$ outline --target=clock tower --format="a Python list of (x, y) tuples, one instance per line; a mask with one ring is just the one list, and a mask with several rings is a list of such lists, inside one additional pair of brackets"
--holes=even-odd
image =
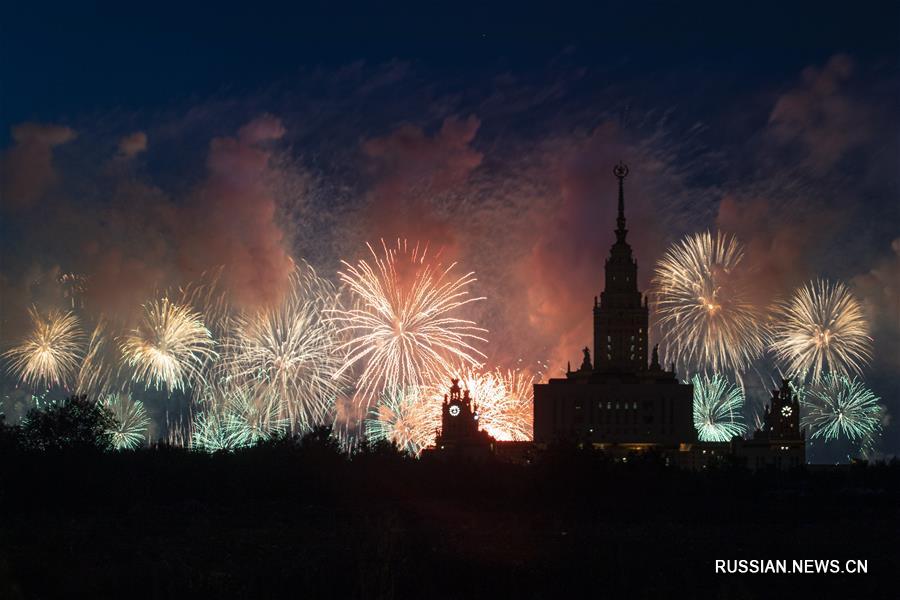
[(478, 421), (477, 404), (473, 404), (469, 394), (469, 390), (461, 390), (458, 379), (453, 379), (449, 394), (445, 394), (442, 406), (442, 422), (441, 437), (448, 439), (460, 439), (477, 435), (478, 429)]
[(479, 429), (479, 417), (477, 404), (470, 396), (469, 390), (462, 390), (459, 385), (459, 379), (452, 379), (449, 394), (445, 394), (442, 406), (441, 429), (437, 436), (433, 452), (438, 455), (463, 455), (470, 458), (476, 458), (489, 456), (493, 453), (495, 440), (486, 432)]
[(745, 461), (750, 470), (764, 469), (783, 470), (802, 467), (806, 463), (805, 450), (805, 432), (800, 427), (800, 407), (798, 398), (792, 389), (788, 380), (783, 379), (781, 389), (773, 390), (771, 402), (765, 407), (761, 427), (757, 429), (750, 440), (736, 439), (732, 441), (732, 450), (736, 457)]
[(781, 390), (772, 390), (772, 399), (770, 405), (766, 407), (763, 417), (763, 427), (762, 432), (772, 439), (794, 439), (800, 437), (800, 410), (798, 398), (791, 388), (788, 380), (783, 379)]

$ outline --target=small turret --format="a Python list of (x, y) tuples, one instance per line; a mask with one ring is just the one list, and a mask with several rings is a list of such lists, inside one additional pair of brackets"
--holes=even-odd
[(593, 370), (592, 364), (591, 362), (590, 351), (588, 347), (586, 347), (582, 350), (584, 355), (582, 364), (580, 368), (581, 371), (589, 371)]

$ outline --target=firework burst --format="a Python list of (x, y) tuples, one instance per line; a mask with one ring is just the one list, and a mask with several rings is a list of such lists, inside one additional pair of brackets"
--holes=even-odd
[(46, 317), (39, 312), (36, 307), (31, 307), (28, 312), (32, 322), (32, 330), (23, 342), (7, 351), (2, 355), (9, 360), (8, 370), (25, 384), (35, 388), (54, 385), (65, 386), (77, 368), (82, 354), (83, 334), (77, 317), (71, 312), (62, 312), (51, 310)]
[(378, 402), (372, 409), (371, 414), (364, 424), (366, 437), (371, 442), (387, 441), (394, 444), (399, 448), (414, 456), (420, 455), (421, 451), (434, 443), (436, 432), (440, 425), (440, 417), (441, 405), (439, 401), (423, 396), (418, 388), (408, 388), (404, 390), (397, 390), (392, 393), (384, 393)]
[(860, 304), (843, 284), (819, 280), (798, 289), (790, 299), (779, 304), (774, 311), (770, 347), (791, 377), (818, 382), (826, 372), (844, 376), (861, 373), (863, 366), (871, 359), (871, 340), (868, 326)]
[(124, 361), (133, 369), (133, 380), (155, 388), (170, 391), (184, 390), (191, 381), (203, 381), (202, 370), (205, 364), (216, 357), (210, 332), (205, 326), (200, 314), (187, 307), (173, 303), (166, 298), (144, 304), (144, 312), (137, 328), (123, 338), (121, 349)]
[(280, 417), (280, 407), (277, 397), (261, 397), (253, 394), (253, 390), (245, 388), (238, 388), (229, 394), (226, 401), (223, 425), (227, 439), (227, 445), (234, 448), (247, 447), (275, 438), (288, 431), (289, 420)]
[(207, 410), (196, 413), (191, 423), (190, 442), (190, 448), (212, 453), (219, 451), (232, 449), (231, 440), (224, 422), (224, 418), (215, 410)]
[(763, 352), (764, 340), (757, 312), (747, 299), (737, 278), (743, 257), (743, 248), (735, 238), (707, 232), (686, 237), (671, 247), (657, 265), (653, 281), (656, 309), (660, 326), (664, 332), (663, 340), (679, 362), (704, 372), (732, 371), (738, 374)]
[(84, 296), (86, 289), (86, 277), (75, 273), (62, 273), (58, 278), (58, 282), (62, 288), (64, 298), (69, 300), (72, 309), (80, 308), (84, 308)]
[(453, 364), (479, 365), (478, 357), (485, 356), (471, 344), (486, 341), (480, 334), (487, 332), (470, 321), (454, 316), (454, 312), (465, 305), (483, 299), (469, 297), (468, 287), (475, 281), (472, 272), (456, 278), (452, 273), (456, 263), (443, 267), (426, 257), (428, 251), (399, 240), (396, 247), (389, 248), (382, 239), (383, 256), (379, 256), (369, 244), (372, 261), (360, 260), (356, 267), (344, 262), (345, 269), (338, 275), (353, 294), (356, 308), (337, 312), (335, 319), (342, 332), (348, 332), (353, 338), (342, 346), (348, 357), (336, 374), (341, 375), (358, 363), (365, 363), (358, 385), (358, 399), (366, 406), (386, 390), (418, 388), (436, 378), (446, 378), (453, 370)]
[(226, 380), (248, 387), (253, 397), (278, 398), (279, 418), (287, 418), (302, 431), (324, 422), (337, 396), (346, 384), (345, 378), (333, 375), (341, 370), (343, 355), (340, 351), (338, 326), (329, 316), (338, 307), (338, 297), (334, 287), (306, 264), (298, 266), (291, 276), (289, 289), (284, 300), (278, 305), (250, 314), (239, 315), (233, 319), (233, 330), (226, 339), (221, 373)]
[(700, 441), (709, 442), (726, 442), (737, 436), (746, 434), (746, 427), (743, 421), (742, 410), (744, 399), (740, 388), (730, 382), (720, 374), (710, 376), (695, 375), (691, 381), (693, 385), (693, 419)]
[(802, 423), (810, 432), (810, 439), (820, 438), (827, 441), (844, 439), (857, 444), (863, 450), (871, 448), (877, 435), (881, 433), (884, 408), (879, 402), (880, 399), (859, 380), (841, 375), (828, 374), (801, 396), (801, 403), (804, 413)]
[(106, 397), (103, 403), (111, 412), (115, 420), (113, 426), (107, 431), (114, 449), (121, 450), (138, 448), (146, 439), (150, 420), (142, 403), (131, 399), (127, 394), (115, 394)]

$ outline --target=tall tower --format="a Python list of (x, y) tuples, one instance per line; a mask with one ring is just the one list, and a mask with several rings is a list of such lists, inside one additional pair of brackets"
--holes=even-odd
[(605, 288), (594, 304), (594, 360), (592, 365), (589, 350), (584, 348), (585, 359), (578, 371), (567, 370), (565, 378), (550, 378), (547, 382), (534, 384), (534, 442), (544, 445), (555, 440), (575, 440), (614, 452), (626, 453), (651, 448), (658, 448), (680, 453), (682, 448), (697, 442), (697, 433), (693, 425), (693, 385), (680, 383), (673, 370), (664, 370), (659, 363), (658, 354), (654, 349), (652, 364), (648, 366), (648, 305), (637, 284), (638, 269), (627, 240), (624, 193), (624, 181), (628, 173), (628, 167), (620, 162), (612, 171), (618, 179), (618, 210), (614, 243), (605, 264)]
[(637, 265), (630, 246), (626, 240), (627, 233), (624, 209), (624, 181), (629, 171), (627, 166), (620, 162), (612, 171), (618, 179), (618, 209), (616, 239), (605, 265), (605, 287), (594, 307), (594, 370), (606, 372), (634, 372), (646, 370), (648, 359), (647, 341), (648, 331), (648, 308), (645, 299), (637, 286)]

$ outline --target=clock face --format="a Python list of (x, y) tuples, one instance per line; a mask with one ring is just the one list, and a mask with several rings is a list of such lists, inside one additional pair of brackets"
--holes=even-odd
[(456, 405), (449, 407), (449, 412), (451, 416), (455, 417), (459, 415), (460, 413), (460, 407)]
[(783, 406), (781, 410), (782, 414), (784, 417), (788, 417), (791, 415), (792, 411), (792, 407), (790, 406)]

